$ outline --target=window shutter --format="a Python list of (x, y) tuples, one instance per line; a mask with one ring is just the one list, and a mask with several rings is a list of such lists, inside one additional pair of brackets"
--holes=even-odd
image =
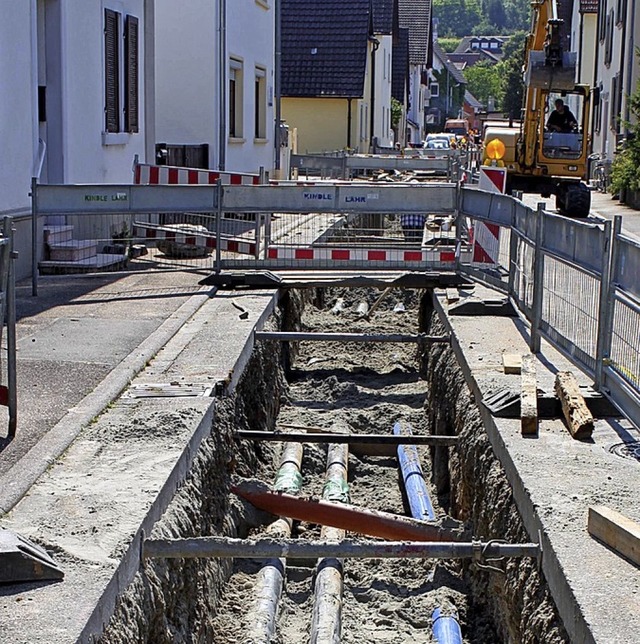
[(125, 55), (126, 65), (125, 88), (125, 128), (127, 132), (135, 133), (139, 132), (139, 92), (138, 87), (139, 83), (138, 36), (138, 18), (131, 16), (127, 16), (125, 23)]
[(118, 13), (109, 9), (105, 9), (105, 27), (104, 31), (105, 39), (105, 128), (107, 132), (120, 132), (119, 100), (119, 57), (118, 24)]

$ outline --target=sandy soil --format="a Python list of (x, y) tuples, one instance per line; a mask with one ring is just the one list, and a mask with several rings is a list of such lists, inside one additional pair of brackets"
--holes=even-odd
[[(362, 433), (391, 434), (394, 422), (402, 420), (412, 425), (415, 433), (425, 433), (425, 383), (419, 376), (416, 344), (375, 344), (302, 342), (289, 379), (287, 395), (278, 418), (279, 425), (291, 424)], [(462, 581), (459, 564), (447, 561), (383, 559), (379, 560), (349, 560), (344, 563), (344, 586), (341, 642), (353, 644), (367, 642), (396, 644), (432, 641), (431, 615), (436, 606), (459, 615), (465, 642), (494, 644), (499, 641), (489, 621), (475, 609)], [(338, 332), (416, 333), (420, 293), (400, 290), (389, 293), (369, 320), (358, 313), (358, 305), (365, 300), (371, 306), (382, 293), (376, 290), (353, 289), (341, 291), (326, 291), (322, 302), (307, 307), (302, 322), (303, 330)], [(401, 487), (396, 458), (351, 455), (349, 459), (349, 493), (352, 504), (399, 514), (410, 514)], [(275, 642), (308, 642), (313, 604), (314, 567), (305, 563), (291, 562), (287, 570)], [(226, 586), (214, 627), (218, 643), (242, 642), (251, 614), (253, 580), (260, 566), (259, 561), (237, 560), (232, 577)], [(303, 465), (303, 494), (322, 495), (327, 446), (305, 445)], [(319, 537), (320, 527), (295, 522), (293, 537)], [(423, 470), (429, 479), (429, 454), (425, 447), (421, 452)], [(432, 489), (432, 498), (438, 517), (444, 514)], [(342, 311), (336, 312), (334, 308), (338, 300), (342, 300)], [(397, 312), (398, 303), (403, 304), (404, 312)]]

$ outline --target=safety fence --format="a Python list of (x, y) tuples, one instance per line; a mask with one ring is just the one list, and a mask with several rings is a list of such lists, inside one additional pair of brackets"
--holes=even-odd
[[(34, 186), (34, 217), (62, 216), (89, 230), (97, 217), (108, 215), (114, 225), (128, 231), (128, 266), (133, 270), (170, 264), (219, 272), (226, 270), (370, 269), (459, 272), (486, 282), (508, 295), (531, 324), (531, 350), (539, 351), (541, 337), (549, 341), (602, 386), (635, 422), (640, 422), (640, 293), (636, 280), (640, 270), (639, 244), (621, 233), (619, 224), (573, 220), (525, 206), (519, 199), (455, 183), (303, 182), (288, 182), (260, 185), (226, 184), (87, 186)], [(137, 256), (131, 250), (143, 245), (148, 255)]]
[(489, 222), (499, 227), (497, 250), (494, 263), (482, 265), (461, 258), (459, 270), (489, 284), (507, 294), (531, 325), (531, 350), (540, 351), (540, 342), (543, 337), (593, 378), (595, 382), (636, 425), (640, 426), (640, 288), (636, 279), (640, 272), (640, 244), (621, 233), (621, 218), (597, 223), (570, 219), (544, 211), (542, 207), (531, 209), (514, 197), (486, 192), (467, 187), (461, 189), (459, 219), (468, 219), (470, 228)]

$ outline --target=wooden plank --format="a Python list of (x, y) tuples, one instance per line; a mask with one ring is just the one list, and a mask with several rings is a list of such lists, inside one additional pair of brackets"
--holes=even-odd
[(459, 300), (460, 296), (458, 290), (455, 288), (447, 288), (446, 291), (446, 298), (448, 302), (454, 302)]
[(521, 382), (521, 435), (537, 435), (538, 429), (537, 390), (536, 373), (534, 356), (530, 353), (522, 357)]
[(573, 438), (578, 439), (588, 438), (592, 435), (594, 423), (593, 417), (587, 406), (586, 402), (575, 377), (573, 372), (560, 372), (556, 375), (555, 386), (555, 391), (560, 400), (565, 420), (568, 428)]
[(640, 566), (640, 524), (628, 518), (620, 513), (605, 506), (590, 506), (588, 513), (588, 530), (590, 534), (635, 564)]
[(503, 369), (504, 374), (521, 374), (522, 360), (522, 356), (519, 354), (514, 354), (502, 353)]

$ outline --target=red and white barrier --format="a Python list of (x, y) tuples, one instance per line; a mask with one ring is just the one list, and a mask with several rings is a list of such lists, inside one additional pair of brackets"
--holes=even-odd
[(134, 164), (134, 184), (139, 185), (208, 185), (215, 184), (220, 178), (222, 185), (258, 185), (260, 181), (259, 175), (246, 173), (236, 173), (168, 166), (162, 166), (147, 164)]
[(273, 260), (306, 260), (347, 261), (410, 262), (455, 264), (455, 251), (433, 250), (372, 249), (335, 248), (330, 248), (271, 246), (267, 252), (267, 258)]
[[(473, 250), (472, 259), (473, 263), (498, 264), (500, 243), (500, 226), (479, 221), (474, 224), (473, 237)], [(479, 176), (479, 188), (489, 192), (504, 194), (506, 187), (506, 168), (486, 166), (481, 166)]]
[[(134, 236), (142, 238), (156, 240), (160, 239), (188, 245), (196, 247), (202, 247), (214, 250), (217, 242), (215, 234), (211, 233), (204, 233), (182, 232), (177, 228), (165, 227), (158, 225), (134, 223)], [(256, 249), (256, 244), (241, 238), (236, 238), (222, 237), (220, 246), (221, 250), (231, 252), (244, 254), (255, 255)]]

